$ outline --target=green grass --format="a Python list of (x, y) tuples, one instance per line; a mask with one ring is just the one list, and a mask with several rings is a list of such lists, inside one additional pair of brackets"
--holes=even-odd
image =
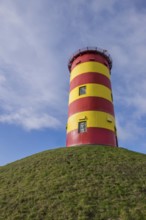
[(141, 220), (146, 219), (146, 155), (129, 151), (125, 149), (96, 146), (81, 146), (83, 147), (62, 148), (43, 152), (12, 163), (0, 168), (0, 220), (6, 220), (87, 220)]

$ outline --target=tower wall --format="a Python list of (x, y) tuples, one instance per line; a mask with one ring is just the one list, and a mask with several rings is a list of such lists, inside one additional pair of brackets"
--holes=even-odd
[(112, 91), (110, 79), (110, 71), (112, 67), (112, 62), (109, 54), (103, 50), (100, 50), (96, 48), (87, 48), (83, 50), (80, 50), (75, 54), (72, 57), (69, 62), (70, 80), (69, 106), (68, 109), (67, 135), (66, 144), (68, 146), (83, 145), (94, 144), (101, 145), (118, 146), (117, 139), (115, 120)]

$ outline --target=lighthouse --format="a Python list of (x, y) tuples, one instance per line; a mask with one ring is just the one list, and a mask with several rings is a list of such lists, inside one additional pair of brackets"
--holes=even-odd
[(102, 145), (118, 147), (118, 142), (116, 128), (114, 109), (112, 91), (110, 78), (111, 74), (112, 64), (112, 60), (110, 54), (105, 50), (95, 47), (86, 47), (88, 48), (81, 49), (74, 53), (68, 62), (68, 66), (70, 74), (70, 88), (69, 95), (68, 114), (66, 142), (67, 147), (73, 146), (88, 145)]

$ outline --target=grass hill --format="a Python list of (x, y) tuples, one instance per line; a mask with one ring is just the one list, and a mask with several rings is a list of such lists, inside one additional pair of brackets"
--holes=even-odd
[(83, 147), (62, 148), (43, 152), (26, 158), (7, 165), (0, 168), (0, 219), (3, 220), (88, 220), (141, 220), (146, 219), (146, 155), (129, 151), (125, 149), (99, 146), (81, 146)]

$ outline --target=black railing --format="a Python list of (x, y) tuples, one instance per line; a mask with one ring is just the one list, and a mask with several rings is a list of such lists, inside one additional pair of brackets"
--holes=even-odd
[(89, 51), (90, 53), (90, 51), (92, 52), (96, 52), (103, 55), (103, 57), (104, 55), (106, 59), (107, 58), (110, 68), (111, 70), (112, 66), (112, 59), (110, 55), (107, 50), (102, 49), (97, 47), (88, 47), (80, 49), (74, 53), (71, 57), (68, 62), (68, 67), (70, 71), (71, 65), (72, 63), (77, 56), (79, 56), (79, 54), (82, 54)]

